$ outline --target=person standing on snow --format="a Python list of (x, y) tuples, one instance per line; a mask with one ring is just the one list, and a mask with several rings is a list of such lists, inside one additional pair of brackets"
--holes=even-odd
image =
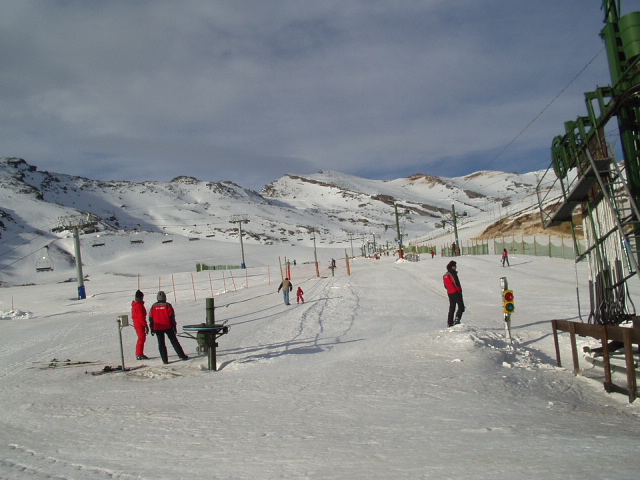
[(297, 303), (301, 303), (300, 302), (304, 303), (303, 293), (304, 293), (301, 287), (298, 287), (297, 292)]
[(149, 314), (149, 320), (152, 336), (157, 333), (158, 344), (160, 355), (164, 364), (168, 364), (168, 359), (167, 350), (165, 342), (165, 335), (168, 337), (176, 353), (182, 361), (189, 358), (184, 352), (176, 336), (177, 330), (177, 324), (175, 318), (175, 313), (171, 304), (166, 302), (166, 293), (160, 290), (157, 295), (157, 302), (152, 305)]
[(502, 261), (502, 266), (504, 267), (506, 261), (507, 266), (511, 267), (510, 266), (508, 256), (508, 252), (506, 248), (504, 250), (503, 248)]
[(462, 292), (462, 288), (458, 277), (457, 264), (455, 261), (450, 261), (447, 265), (447, 272), (443, 277), (444, 286), (447, 292), (449, 299), (449, 308), (447, 322), (448, 327), (451, 327), (456, 324), (459, 324), (463, 313), (465, 309)]
[(147, 360), (148, 357), (144, 355), (144, 346), (149, 329), (146, 318), (147, 316), (147, 312), (143, 302), (144, 294), (139, 289), (135, 293), (135, 298), (131, 305), (131, 315), (134, 328), (137, 334), (138, 339), (136, 345), (136, 360)]
[(280, 293), (281, 289), (283, 292), (285, 305), (290, 305), (289, 296), (289, 292), (293, 290), (293, 288), (292, 284), (289, 280), (287, 276), (281, 283), (278, 288), (277, 292)]

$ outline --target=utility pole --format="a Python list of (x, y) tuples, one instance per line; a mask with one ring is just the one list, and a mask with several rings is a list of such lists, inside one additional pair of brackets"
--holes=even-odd
[(315, 265), (316, 269), (317, 277), (320, 277), (319, 267), (318, 263), (316, 245), (316, 231), (314, 227), (313, 232), (313, 237), (314, 253)]
[(59, 226), (65, 230), (72, 230), (74, 238), (74, 246), (76, 261), (76, 265), (78, 288), (78, 299), (86, 299), (86, 293), (84, 284), (79, 236), (79, 230), (95, 224), (96, 222), (91, 219), (89, 215), (84, 216), (62, 217), (59, 218)]
[(394, 203), (395, 215), (397, 232), (398, 240), (398, 250), (399, 258), (404, 258), (403, 246), (402, 239), (402, 234), (401, 234), (399, 218), (403, 215), (408, 215), (409, 211), (405, 209), (405, 212), (401, 214), (398, 213), (398, 207), (397, 203)]
[(246, 217), (246, 215), (234, 215), (228, 223), (238, 223), (240, 241), (241, 249), (242, 260), (241, 267), (242, 269), (246, 269), (245, 259), (244, 252), (243, 244), (242, 225), (244, 223), (249, 223), (249, 221)]
[(454, 231), (454, 236), (455, 240), (456, 250), (453, 255), (457, 255), (460, 252), (459, 237), (458, 238), (457, 221), (456, 217), (455, 206), (453, 202), (452, 203), (452, 212)]
[(353, 233), (348, 233), (349, 239), (351, 246), (351, 255), (352, 259), (354, 257), (353, 244)]
[[(451, 220), (447, 219), (442, 219), (442, 227), (445, 228), (448, 222), (453, 225), (454, 231), (454, 245), (452, 249), (452, 256), (457, 256), (461, 250), (460, 249), (460, 241), (458, 236), (457, 223), (457, 216), (455, 210), (455, 206), (452, 201), (452, 215), (451, 213), (452, 218)], [(466, 216), (468, 214), (465, 212), (463, 212), (462, 216)]]

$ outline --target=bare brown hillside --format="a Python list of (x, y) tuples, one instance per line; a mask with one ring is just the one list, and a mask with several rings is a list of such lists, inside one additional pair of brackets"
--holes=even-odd
[(478, 238), (481, 239), (487, 239), (499, 237), (547, 235), (571, 237), (572, 233), (570, 222), (566, 222), (558, 227), (544, 228), (542, 223), (540, 214), (536, 212), (534, 213), (527, 213), (502, 219), (486, 228)]

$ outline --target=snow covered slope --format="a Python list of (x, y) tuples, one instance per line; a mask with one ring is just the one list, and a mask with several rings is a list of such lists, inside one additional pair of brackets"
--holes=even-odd
[[(218, 372), (206, 371), (207, 356), (197, 355), (195, 339), (179, 339), (191, 359), (181, 362), (169, 346), (169, 365), (162, 365), (155, 336), (147, 338), (144, 362), (134, 360), (135, 332), (129, 327), (122, 329), (126, 367), (147, 365), (131, 372), (95, 376), (85, 373), (121, 364), (116, 316), (129, 313), (138, 279), (93, 270), (89, 297), (81, 302), (71, 298), (72, 286), (63, 284), (0, 288), (0, 404), (0, 478), (13, 480), (254, 479), (364, 480), (465, 479), (484, 480), (635, 479), (640, 466), (639, 407), (622, 395), (605, 393), (596, 369), (581, 360), (592, 380), (555, 366), (550, 318), (578, 318), (572, 261), (514, 255), (507, 270), (492, 256), (460, 257), (458, 263), (468, 309), (460, 326), (445, 329), (447, 304), (441, 278), (448, 258), (398, 263), (391, 258), (354, 260), (350, 276), (340, 264), (335, 276), (303, 278), (296, 275), (294, 283), (305, 290), (306, 303), (285, 306), (275, 284), (258, 286), (215, 297), (216, 319), (232, 325), (229, 334), (219, 339)], [(513, 349), (504, 338), (499, 277), (506, 275), (517, 296), (517, 313), (513, 315)], [(176, 303), (178, 328), (205, 320), (204, 301)], [(53, 359), (99, 362), (93, 365), (46, 368)], [(571, 355), (566, 333), (561, 339), (564, 361), (569, 366)], [(139, 263), (151, 266), (156, 255), (141, 249)], [(148, 308), (156, 291), (145, 290)], [(614, 380), (624, 386), (624, 375)]]
[[(322, 172), (309, 176), (288, 175), (265, 187), (261, 194), (228, 182), (201, 181), (190, 177), (179, 177), (169, 182), (98, 181), (56, 173), (42, 172), (22, 159), (2, 157), (0, 163), (0, 254), (3, 261), (0, 272), (5, 281), (18, 278), (33, 268), (39, 258), (51, 257), (59, 265), (71, 265), (74, 255), (72, 242), (64, 241), (71, 233), (60, 228), (60, 219), (76, 218), (80, 214), (92, 224), (82, 232), (83, 241), (89, 246), (99, 242), (95, 239), (108, 233), (124, 239), (117, 248), (130, 248), (125, 240), (134, 234), (147, 237), (147, 241), (157, 246), (166, 238), (203, 242), (188, 246), (194, 254), (200, 249), (207, 251), (193, 256), (221, 263), (231, 262), (214, 252), (226, 251), (225, 244), (237, 245), (239, 221), (243, 221), (242, 226), (244, 243), (249, 246), (268, 246), (341, 249), (357, 247), (373, 238), (380, 244), (394, 245), (397, 237), (395, 205), (398, 205), (404, 244), (413, 238), (440, 234), (445, 219), (450, 219), (454, 202), (457, 215), (463, 215), (459, 227), (478, 225), (485, 229), (489, 223), (533, 204), (536, 174), (518, 175), (496, 172), (479, 172), (462, 178), (440, 178), (423, 175), (389, 181), (374, 181), (333, 172)], [(165, 244), (164, 254), (174, 255)]]

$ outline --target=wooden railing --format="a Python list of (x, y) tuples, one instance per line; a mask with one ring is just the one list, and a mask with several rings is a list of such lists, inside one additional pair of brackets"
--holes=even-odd
[[(558, 330), (570, 333), (573, 364), (575, 374), (579, 374), (580, 370), (576, 340), (576, 335), (595, 338), (601, 340), (604, 369), (604, 387), (607, 392), (615, 392), (628, 394), (630, 404), (638, 397), (635, 362), (634, 360), (633, 345), (640, 345), (640, 317), (635, 317), (633, 321), (633, 327), (628, 328), (610, 325), (594, 325), (562, 320), (552, 320), (552, 325), (557, 363), (561, 368), (560, 350), (558, 340)], [(627, 389), (615, 385), (612, 380), (610, 357), (614, 345), (622, 345), (625, 349), (625, 358), (627, 377)]]

